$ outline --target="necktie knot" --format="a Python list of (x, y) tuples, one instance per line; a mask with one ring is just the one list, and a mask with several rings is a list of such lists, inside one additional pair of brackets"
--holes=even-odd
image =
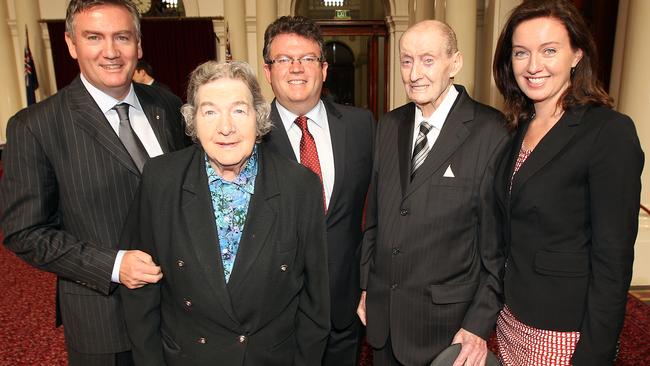
[(119, 103), (112, 108), (116, 110), (120, 120), (124, 120), (129, 118), (129, 109), (130, 105), (127, 103)]
[(295, 121), (294, 122), (303, 132), (308, 131), (307, 122), (308, 120), (306, 116), (302, 115), (298, 117), (297, 117)]
[(422, 121), (420, 125), (420, 133), (426, 135), (428, 134), (432, 127), (427, 121)]

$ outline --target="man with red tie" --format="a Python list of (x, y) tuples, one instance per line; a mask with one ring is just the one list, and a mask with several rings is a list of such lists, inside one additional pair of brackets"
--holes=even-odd
[(274, 128), (265, 138), (265, 142), (271, 145), (288, 158), (299, 162), (311, 170), (321, 178), (326, 217), (331, 307), (331, 330), (322, 365), (356, 365), (361, 327), (355, 310), (359, 300), (359, 247), (361, 240), (361, 225), (363, 209), (371, 174), (374, 138), (374, 121), (370, 112), (363, 109), (331, 103), (321, 98), (322, 85), (327, 75), (328, 64), (325, 60), (322, 34), (317, 25), (310, 19), (299, 16), (291, 17), (285, 16), (278, 19), (266, 29), (263, 49), (265, 75), (275, 94), (271, 112)]

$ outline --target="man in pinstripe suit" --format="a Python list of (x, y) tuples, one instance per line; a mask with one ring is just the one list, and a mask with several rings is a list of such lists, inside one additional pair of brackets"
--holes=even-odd
[[(57, 274), (57, 324), (63, 323), (70, 365), (132, 365), (119, 294), (115, 289), (119, 283), (134, 288), (159, 281), (163, 275), (147, 253), (136, 251), (118, 251), (121, 228), (140, 178), (141, 165), (147, 158), (180, 148), (184, 143), (178, 98), (156, 88), (130, 83), (135, 66), (142, 53), (140, 45), (139, 14), (130, 0), (71, 0), (67, 11), (65, 36), (71, 56), (78, 61), (81, 75), (52, 97), (19, 112), (9, 120), (7, 131), (8, 139), (4, 155), (5, 173), (0, 185), (3, 230), (7, 247), (33, 266)], [(121, 108), (113, 108), (120, 103), (127, 103)]]
[(400, 41), (401, 74), (410, 103), (388, 113), (378, 124), (375, 156), (362, 250), (361, 286), (364, 290), (358, 310), (360, 317), (367, 325), (368, 340), (375, 350), (374, 365), (426, 365), (443, 349), (453, 343), (462, 343), (462, 350), (454, 365), (484, 365), (487, 352), (485, 341), (493, 329), (501, 303), (503, 259), (493, 183), (495, 166), (502, 157), (508, 138), (500, 112), (472, 100), (462, 86), (453, 84), (453, 79), (463, 65), (453, 30), (446, 24), (434, 21), (424, 21), (407, 30)]

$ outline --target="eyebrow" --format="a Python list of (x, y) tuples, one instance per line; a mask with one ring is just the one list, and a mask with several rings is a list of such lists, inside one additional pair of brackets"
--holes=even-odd
[[(546, 42), (540, 45), (540, 47), (544, 47), (548, 46), (552, 44), (560, 44), (560, 42), (558, 41), (548, 41), (550, 42)], [(518, 47), (521, 48), (527, 49), (527, 47), (520, 45), (514, 44), (513, 42), (512, 48)]]

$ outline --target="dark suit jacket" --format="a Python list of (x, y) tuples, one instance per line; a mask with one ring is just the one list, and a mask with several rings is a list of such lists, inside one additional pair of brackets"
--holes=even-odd
[[(326, 217), (331, 305), (331, 317), (333, 325), (336, 329), (345, 329), (357, 318), (356, 311), (359, 300), (359, 253), (362, 231), (362, 217), (367, 191), (369, 186), (372, 163), (374, 135), (374, 121), (370, 112), (363, 109), (324, 102), (327, 113), (334, 155), (335, 181)], [(265, 137), (265, 141), (287, 158), (297, 162), (274, 101), (272, 105), (271, 118), (274, 123), (274, 129)]]
[(205, 168), (205, 153), (197, 146), (151, 160), (145, 167), (141, 186), (124, 231), (124, 243), (151, 253), (155, 262), (161, 266), (164, 276), (161, 282), (135, 290), (122, 289), (128, 331), (133, 342), (133, 355), (137, 365), (284, 365), (319, 365), (329, 332), (329, 311), (327, 267), (322, 195), (317, 176), (299, 164), (291, 162), (262, 146), (259, 150), (259, 168), (230, 282), (225, 283), (213, 208)]
[(627, 117), (607, 108), (583, 106), (569, 109), (540, 142), (515, 175), (510, 196), (508, 190), (515, 160), (529, 123), (524, 123), (518, 131), (509, 156), (499, 169), (497, 186), (500, 205), (505, 219), (505, 235), (509, 249), (505, 279), (506, 303), (519, 320), (534, 327), (559, 331), (580, 331), (581, 335), (573, 360), (575, 365), (611, 365), (624, 316), (627, 292), (631, 278), (635, 239), (637, 234), (640, 193), (640, 176), (644, 160), (633, 122)]
[[(111, 281), (111, 274), (119, 244), (118, 240), (127, 211), (140, 179), (140, 173), (114, 131), (80, 80), (76, 78), (71, 84), (46, 100), (21, 111), (11, 118), (8, 124), (8, 139), (3, 158), (5, 170), (1, 185), (2, 229), (5, 235), (4, 244), (25, 261), (38, 268), (58, 274), (58, 306), (67, 341), (75, 350), (87, 353), (108, 353), (126, 350), (130, 347), (126, 333), (119, 298)], [(179, 100), (150, 87), (134, 84), (136, 93), (163, 151), (168, 152), (179, 148), (183, 140)]]
[[(405, 365), (426, 365), (444, 348), (450, 345), (454, 335), (461, 327), (485, 339), (493, 329), (501, 304), (503, 256), (493, 182), (495, 170), (509, 140), (500, 112), (472, 100), (461, 86), (456, 85), (459, 94), (434, 145), (411, 182), (410, 173), (415, 105), (410, 103), (388, 113), (378, 124), (375, 161), (366, 217), (366, 229), (363, 240), (361, 286), (366, 289), (367, 333), (369, 343), (376, 348), (383, 347), (390, 332), (394, 354)], [(443, 177), (449, 166), (456, 177)]]

